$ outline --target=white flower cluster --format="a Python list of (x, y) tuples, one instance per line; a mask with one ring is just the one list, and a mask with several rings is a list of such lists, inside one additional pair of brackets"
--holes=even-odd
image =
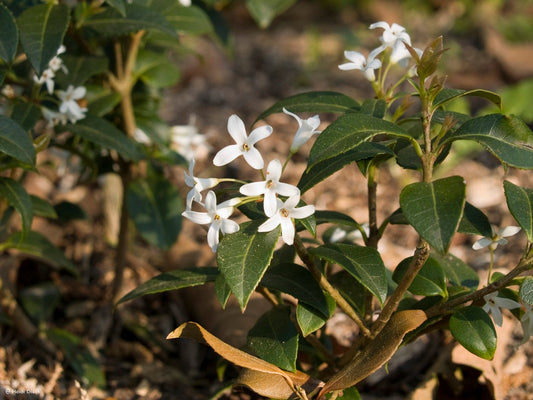
[[(376, 48), (369, 53), (368, 57), (357, 51), (345, 51), (344, 55), (350, 62), (339, 65), (339, 69), (344, 70), (351, 70), (356, 69), (361, 71), (366, 79), (372, 82), (376, 80), (375, 71), (382, 67), (382, 60), (376, 58), (386, 51), (390, 52), (388, 61), (392, 64), (398, 64), (403, 68), (407, 68), (411, 58), (411, 54), (405, 45), (411, 46), (411, 40), (409, 35), (404, 27), (396, 23), (389, 25), (387, 22), (381, 21), (370, 25), (369, 29), (374, 29), (379, 28), (384, 29), (380, 38), (381, 45)], [(422, 49), (413, 48), (419, 56), (422, 54)], [(408, 71), (411, 74), (415, 71)]]
[[(57, 95), (61, 101), (58, 112), (43, 107), (43, 115), (48, 122), (49, 126), (54, 126), (58, 124), (65, 124), (68, 122), (75, 123), (79, 120), (84, 119), (87, 108), (80, 105), (80, 101), (86, 96), (86, 88), (82, 86), (76, 87), (69, 85), (66, 91), (62, 90), (56, 90)], [(39, 78), (36, 74), (33, 81), (40, 85), (45, 85), (48, 93), (53, 95), (55, 84), (55, 73), (61, 69), (66, 74), (68, 74), (68, 70), (59, 56), (66, 51), (65, 45), (61, 45), (57, 51), (56, 55), (49, 61), (48, 65)]]
[[(194, 176), (194, 168), (195, 162), (194, 158), (190, 160), (189, 171), (185, 173), (185, 182), (191, 189), (186, 198), (186, 210), (181, 214), (195, 223), (209, 225), (207, 237), (207, 241), (213, 252), (217, 249), (220, 235), (233, 233), (239, 230), (239, 224), (229, 219), (235, 206), (251, 201), (257, 201), (262, 199), (264, 212), (268, 219), (258, 227), (258, 232), (268, 232), (281, 225), (282, 237), (284, 242), (289, 245), (293, 245), (295, 233), (294, 219), (303, 219), (313, 214), (315, 210), (314, 206), (310, 205), (298, 207), (300, 200), (300, 191), (296, 186), (280, 181), (283, 170), (282, 163), (277, 159), (271, 160), (268, 165), (265, 174), (261, 171), (264, 180), (243, 184), (238, 191), (245, 197), (231, 199), (218, 204), (215, 193), (210, 190), (205, 197), (205, 202), (202, 202), (202, 191), (210, 189), (224, 181), (239, 182), (231, 179), (199, 178)], [(255, 129), (248, 135), (243, 121), (236, 115), (231, 115), (228, 120), (227, 129), (235, 144), (229, 145), (218, 151), (213, 160), (214, 166), (222, 166), (228, 164), (240, 156), (254, 169), (259, 170), (264, 169), (264, 161), (260, 152), (255, 146), (257, 142), (270, 136), (274, 130), (268, 125), (261, 126)], [(297, 120), (299, 128), (295, 135), (290, 151), (292, 155), (315, 134), (319, 133), (317, 129), (320, 123), (320, 119), (317, 115), (305, 120), (283, 108), (284, 112)], [(205, 208), (206, 212), (192, 211), (194, 201)], [(278, 197), (283, 196), (285, 200)]]

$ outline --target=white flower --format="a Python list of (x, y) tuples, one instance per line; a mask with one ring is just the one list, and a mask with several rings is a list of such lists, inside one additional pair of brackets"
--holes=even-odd
[(40, 77), (37, 77), (37, 75), (34, 75), (34, 81), (38, 84), (43, 85), (41, 84), (46, 84), (46, 87), (49, 94), (52, 94), (54, 89), (55, 81), (54, 83), (55, 74), (53, 70), (49, 68), (48, 68), (43, 71), (43, 72)]
[(177, 125), (170, 127), (170, 148), (181, 154), (189, 161), (192, 159), (202, 159), (206, 158), (211, 148), (207, 142), (206, 135), (199, 133), (198, 129), (195, 125), (195, 117), (192, 115), (188, 125)]
[(245, 127), (243, 121), (236, 115), (231, 115), (228, 120), (227, 128), (230, 135), (235, 140), (236, 144), (227, 146), (220, 150), (215, 156), (213, 160), (214, 165), (219, 166), (226, 165), (241, 155), (252, 168), (257, 169), (262, 169), (264, 165), (263, 159), (260, 153), (254, 146), (258, 141), (267, 137), (272, 133), (272, 127), (267, 125), (256, 128), (247, 136)]
[(133, 134), (133, 139), (139, 143), (147, 145), (151, 145), (152, 141), (145, 132), (141, 129), (137, 127), (136, 127)]
[(191, 0), (179, 0), (179, 3), (183, 6), (187, 7), (191, 5)]
[(63, 63), (63, 62), (58, 56), (66, 51), (66, 47), (62, 44), (58, 49), (56, 55), (49, 61), (48, 66), (51, 70), (55, 72), (59, 70), (60, 69), (62, 69), (65, 74), (69, 73), (66, 67)]
[(218, 184), (218, 179), (214, 178), (198, 178), (194, 176), (193, 171), (195, 163), (194, 157), (189, 163), (189, 175), (184, 170), (185, 181), (186, 185), (192, 188), (187, 195), (186, 204), (187, 210), (191, 209), (193, 200), (199, 203), (202, 203), (202, 198), (201, 191), (212, 188)]
[(371, 52), (367, 59), (362, 53), (355, 51), (345, 51), (344, 54), (347, 59), (352, 62), (342, 64), (338, 66), (339, 69), (344, 70), (350, 70), (357, 69), (362, 71), (364, 76), (367, 80), (371, 82), (375, 80), (375, 75), (374, 70), (381, 67), (381, 61), (375, 58), (382, 50), (381, 48), (377, 48)]
[(515, 226), (509, 226), (499, 230), (495, 235), (494, 233), (492, 238), (484, 237), (478, 240), (474, 243), (472, 247), (475, 251), (489, 246), (494, 250), (499, 244), (504, 245), (509, 241), (503, 238), (507, 237), (512, 236), (518, 233), (522, 228)]
[(282, 166), (279, 160), (275, 159), (268, 164), (266, 176), (266, 180), (264, 181), (249, 183), (241, 186), (239, 190), (241, 194), (248, 196), (255, 196), (264, 195), (264, 210), (266, 215), (270, 217), (276, 213), (277, 207), (277, 194), (285, 196), (291, 196), (299, 194), (299, 189), (293, 185), (279, 182), (282, 171)]
[[(353, 242), (364, 237), (359, 229), (350, 230), (346, 230), (337, 226), (333, 231), (329, 240), (332, 244), (333, 243), (339, 242), (344, 240)], [(369, 234), (369, 225), (366, 223), (361, 226), (368, 237)]]
[(282, 236), (283, 240), (287, 245), (292, 245), (294, 241), (295, 229), (292, 219), (300, 219), (305, 218), (311, 215), (315, 212), (315, 208), (312, 204), (297, 208), (296, 207), (300, 200), (300, 196), (299, 193), (290, 197), (283, 203), (278, 197), (276, 212), (260, 226), (259, 225), (258, 232), (266, 232), (271, 231), (281, 224)]
[(234, 221), (228, 219), (233, 211), (232, 200), (217, 205), (215, 193), (213, 191), (209, 191), (206, 196), (205, 201), (205, 208), (208, 212), (199, 212), (188, 210), (184, 211), (181, 215), (198, 224), (210, 224), (208, 231), (207, 238), (208, 243), (212, 251), (216, 252), (219, 242), (219, 233), (225, 234), (237, 232), (239, 229), (239, 225)]
[(501, 327), (503, 320), (502, 314), (500, 308), (509, 309), (520, 308), (521, 306), (519, 303), (511, 299), (500, 297), (498, 297), (498, 292), (493, 292), (489, 294), (484, 296), (483, 298), (486, 302), (483, 308), (484, 311), (491, 314), (495, 324)]
[(313, 135), (321, 133), (321, 131), (316, 130), (320, 124), (320, 119), (318, 115), (316, 115), (305, 120), (303, 120), (297, 115), (289, 111), (285, 108), (283, 108), (283, 112), (295, 118), (299, 126), (299, 128), (296, 133), (290, 148), (290, 152), (295, 152), (310, 139)]
[(42, 110), (43, 116), (47, 121), (47, 127), (50, 128), (54, 127), (56, 125), (60, 124), (64, 125), (68, 122), (68, 118), (67, 115), (59, 112), (53, 111), (43, 107)]
[(80, 107), (77, 101), (83, 99), (86, 93), (86, 87), (80, 86), (75, 88), (71, 85), (69, 85), (66, 91), (57, 91), (58, 96), (62, 102), (59, 108), (59, 112), (67, 115), (67, 117), (71, 123), (75, 123), (78, 120), (85, 118), (85, 113), (88, 109), (84, 107)]
[(525, 311), (520, 320), (523, 329), (524, 335), (523, 342), (526, 342), (533, 334), (533, 306), (528, 304), (523, 303), (524, 308), (525, 306)]
[(382, 45), (379, 49), (383, 50), (388, 47), (392, 49), (391, 58), (391, 62), (395, 63), (410, 56), (404, 44), (405, 43), (411, 45), (410, 37), (405, 28), (397, 23), (393, 23), (391, 27), (387, 22), (381, 21), (370, 25), (369, 29), (382, 28), (384, 30), (380, 39)]

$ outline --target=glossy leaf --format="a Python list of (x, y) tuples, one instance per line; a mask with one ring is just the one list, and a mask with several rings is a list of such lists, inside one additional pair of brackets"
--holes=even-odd
[(434, 107), (442, 107), (448, 103), (458, 99), (462, 97), (469, 97), (471, 96), (483, 98), (491, 102), (501, 109), (502, 103), (501, 97), (497, 93), (482, 89), (468, 90), (455, 89), (449, 88), (445, 88), (439, 92), (435, 99), (433, 103)]
[(533, 168), (533, 134), (526, 124), (521, 120), (514, 116), (508, 116), (500, 114), (490, 114), (483, 116), (474, 118), (464, 123), (456, 130), (445, 136), (443, 144), (450, 143), (456, 140), (471, 140), (476, 141), (496, 156), (501, 162), (514, 167), (528, 169)]
[(213, 31), (213, 26), (209, 18), (201, 8), (194, 5), (187, 7), (182, 6), (175, 1), (174, 6), (161, 12), (177, 32), (181, 32), (189, 34), (193, 34), (197, 35), (209, 33)]
[(49, 62), (56, 54), (61, 44), (69, 22), (69, 10), (68, 6), (63, 4), (55, 5), (48, 3), (34, 6), (26, 9), (18, 18), (17, 23), (20, 34), (20, 41), (26, 54), (37, 74), (39, 77), (47, 67)]
[(13, 15), (9, 9), (4, 4), (0, 3), (0, 59), (7, 63), (11, 63), (16, 53), (18, 43), (19, 35), (17, 26)]
[(366, 99), (361, 106), (360, 112), (366, 114), (373, 116), (380, 119), (384, 117), (387, 109), (387, 103), (382, 99)]
[(215, 280), (219, 274), (218, 268), (214, 267), (200, 267), (196, 268), (178, 269), (163, 273), (152, 278), (128, 293), (117, 302), (117, 305), (146, 295), (158, 293), (206, 284)]
[(270, 267), (265, 274), (260, 284), (265, 287), (286, 293), (296, 298), (299, 302), (303, 302), (321, 312), (325, 318), (329, 315), (327, 302), (321, 288), (308, 270), (300, 265), (288, 263), (284, 263)]
[(95, 116), (87, 115), (86, 117), (75, 124), (68, 125), (67, 128), (69, 131), (105, 148), (116, 150), (120, 155), (129, 160), (135, 161), (141, 159), (142, 155), (134, 142), (112, 124), (106, 120)]
[(335, 300), (328, 295), (325, 295), (328, 308), (328, 312), (327, 317), (324, 317), (322, 313), (318, 311), (314, 308), (304, 303), (298, 303), (296, 310), (296, 319), (301, 332), (304, 337), (321, 328), (334, 313), (336, 306)]
[[(433, 258), (429, 258), (414, 278), (408, 289), (412, 294), (426, 296), (436, 296), (447, 297), (446, 282), (446, 278), (445, 273), (441, 266)], [(394, 271), (393, 276), (393, 280), (398, 284), (404, 276), (411, 262), (413, 257), (408, 257), (400, 262)]]
[(421, 182), (408, 185), (402, 191), (400, 197), (400, 205), (404, 215), (420, 236), (441, 253), (446, 253), (462, 216), (465, 200), (465, 184), (463, 178), (458, 176), (453, 176), (429, 183)]
[(29, 131), (34, 128), (35, 125), (42, 117), (41, 109), (32, 103), (17, 99), (14, 105), (10, 116), (12, 120), (20, 125), (25, 131)]
[(106, 2), (116, 10), (124, 17), (126, 16), (126, 7), (125, 9), (126, 4), (126, 0), (105, 0)]
[(374, 295), (375, 295), (382, 305), (386, 299), (388, 283), (386, 268), (379, 254), (375, 249), (354, 245), (338, 243), (340, 244), (329, 244), (310, 249), (309, 252), (315, 256), (330, 262), (336, 263), (348, 272)]
[(364, 142), (369, 140), (378, 135), (383, 134), (409, 139), (410, 137), (402, 128), (395, 124), (369, 115), (357, 113), (348, 113), (341, 116), (326, 128), (317, 138), (310, 152), (308, 163), (308, 169), (309, 169), (322, 162), (330, 160), (355, 148)]
[(252, 17), (261, 28), (265, 28), (269, 26), (272, 21), (275, 17), (283, 12), (296, 2), (298, 0), (272, 0), (268, 1), (258, 0), (246, 0), (246, 5)]
[(232, 292), (236, 297), (240, 305), (241, 309), (245, 308), (251, 295), (261, 280), (272, 258), (280, 233), (279, 227), (269, 232), (258, 232), (257, 229), (262, 221), (252, 221), (241, 224), (238, 232), (224, 236), (220, 242), (217, 252), (217, 263), (227, 283), (230, 287)]
[(326, 223), (342, 225), (356, 228), (360, 225), (350, 216), (340, 212), (327, 210), (318, 210), (314, 213), (317, 225)]
[(477, 289), (479, 282), (479, 275), (473, 268), (460, 259), (449, 253), (443, 255), (435, 252), (429, 257), (438, 263), (444, 271), (448, 279), (452, 285), (461, 286), (473, 290)]
[(268, 311), (260, 317), (248, 333), (247, 347), (256, 355), (262, 359), (271, 363), (287, 371), (295, 372), (296, 368), (296, 360), (298, 349), (298, 333), (290, 318), (291, 309), (287, 306), (274, 308)]
[(533, 277), (527, 276), (521, 284), (520, 286), (519, 293), (520, 299), (525, 303), (530, 304), (528, 305), (533, 305)]
[(5, 198), (8, 204), (12, 206), (21, 216), (22, 222), (23, 235), (29, 231), (30, 229), (33, 217), (33, 208), (31, 198), (21, 183), (10, 178), (0, 177), (0, 196)]
[(334, 113), (344, 113), (352, 111), (356, 111), (360, 109), (359, 103), (353, 99), (341, 93), (329, 91), (314, 91), (299, 94), (286, 98), (276, 103), (258, 116), (256, 122), (267, 117), (272, 114), (278, 113), (282, 113), (284, 108), (293, 113), (304, 113), (302, 112), (317, 113), (325, 112)]
[(483, 212), (471, 204), (467, 202), (465, 202), (464, 212), (462, 217), (458, 228), (458, 232), (478, 235), (486, 237), (491, 237), (493, 233), (492, 231), (492, 227), (488, 218)]
[(58, 71), (56, 77), (56, 81), (66, 87), (68, 85), (81, 86), (85, 84), (91, 76), (105, 73), (108, 69), (109, 60), (105, 57), (85, 56), (75, 56), (64, 54), (61, 58), (65, 67), (66, 67), (68, 72), (66, 74), (61, 70)]
[(490, 317), (482, 308), (475, 306), (468, 306), (455, 311), (451, 317), (449, 323), (450, 330), (454, 338), (464, 347), (472, 353), (484, 359), (491, 360), (494, 356), (497, 343), (497, 338), (495, 329), (492, 321)]
[(162, 249), (167, 250), (174, 244), (181, 230), (182, 222), (181, 213), (183, 209), (183, 202), (180, 194), (175, 186), (169, 181), (163, 177), (155, 174), (151, 174), (145, 179), (140, 179), (131, 183), (127, 189), (127, 203), (129, 212), (132, 219), (141, 236), (150, 243)]
[[(533, 190), (531, 189), (520, 187), (508, 181), (504, 181), (504, 187), (507, 204), (510, 211), (513, 216), (525, 233), (529, 242), (533, 242)], [(491, 237), (491, 235), (486, 235), (484, 236)]]
[(0, 151), (28, 165), (34, 165), (36, 156), (33, 144), (27, 132), (18, 124), (9, 118), (0, 115), (0, 132), (3, 132), (0, 136)]

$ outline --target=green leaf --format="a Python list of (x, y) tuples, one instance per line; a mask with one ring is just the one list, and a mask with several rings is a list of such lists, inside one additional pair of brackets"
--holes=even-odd
[(298, 0), (271, 0), (267, 1), (259, 0), (246, 0), (246, 5), (252, 17), (261, 28), (265, 28), (269, 26), (273, 19), (294, 4)]
[(63, 4), (59, 5), (55, 5), (49, 3), (31, 7), (25, 10), (18, 18), (17, 22), (20, 33), (20, 40), (26, 54), (37, 74), (40, 76), (47, 67), (49, 62), (56, 54), (58, 49), (62, 43), (69, 21), (69, 7)]
[(153, 9), (136, 4), (126, 4), (126, 17), (124, 18), (117, 9), (109, 8), (104, 11), (93, 16), (85, 21), (83, 25), (84, 27), (95, 31), (99, 34), (105, 37), (115, 37), (130, 34), (141, 30), (154, 31), (158, 31), (177, 38), (177, 34), (172, 26), (161, 13)]
[(157, 53), (145, 50), (140, 50), (136, 61), (135, 72), (145, 84), (159, 88), (161, 88), (172, 85), (178, 81), (179, 77), (179, 71), (176, 66), (169, 61), (165, 54)]
[[(447, 297), (446, 282), (446, 277), (444, 271), (436, 260), (429, 257), (428, 259), (416, 276), (408, 289), (412, 294), (426, 296), (440, 296), (444, 298)], [(397, 284), (402, 280), (413, 258), (414, 257), (408, 257), (400, 262), (393, 274), (393, 279)]]
[(60, 301), (61, 293), (55, 284), (51, 282), (42, 282), (37, 284), (23, 288), (18, 294), (18, 298), (25, 311), (30, 317), (34, 321), (39, 324), (45, 321), (52, 316), (52, 314)]
[(341, 270), (328, 277), (329, 282), (333, 285), (358, 313), (364, 315), (365, 311), (368, 291), (363, 285), (345, 270)]
[(492, 231), (492, 227), (488, 218), (483, 212), (471, 204), (467, 202), (465, 202), (464, 212), (462, 217), (458, 228), (458, 232), (479, 235), (486, 237), (491, 237), (493, 233)]
[(452, 238), (458, 226), (463, 212), (465, 200), (465, 184), (463, 178), (459, 176), (453, 176), (429, 183), (421, 182), (408, 185), (402, 191), (400, 195), (400, 205), (404, 215), (420, 236), (441, 253), (446, 253), (449, 247)]
[(54, 210), (56, 214), (59, 221), (63, 222), (77, 220), (87, 220), (87, 215), (83, 209), (77, 204), (64, 200), (54, 205)]
[(189, 34), (199, 35), (209, 33), (213, 31), (213, 26), (207, 14), (200, 8), (194, 5), (187, 7), (183, 7), (176, 2), (173, 7), (167, 9), (161, 12), (177, 32), (181, 32)]
[(502, 103), (500, 95), (496, 93), (486, 90), (481, 89), (469, 90), (463, 90), (457, 89), (445, 88), (440, 91), (435, 98), (433, 105), (435, 108), (444, 106), (448, 103), (463, 97), (467, 96), (471, 96), (480, 97), (490, 101), (500, 108), (502, 107)]
[(471, 267), (460, 259), (449, 253), (443, 255), (435, 252), (429, 257), (436, 261), (442, 268), (451, 284), (464, 287), (473, 290), (477, 289), (479, 282), (479, 274)]
[(381, 144), (370, 142), (363, 142), (356, 147), (342, 154), (318, 163), (304, 171), (299, 181), (298, 186), (302, 193), (308, 190), (345, 166), (351, 163), (375, 157), (375, 156), (387, 154), (394, 157), (394, 152)]
[(30, 230), (33, 217), (33, 210), (31, 198), (23, 186), (19, 182), (9, 178), (0, 177), (0, 195), (4, 197), (11, 206), (21, 215), (23, 234), (27, 233)]
[(533, 277), (527, 276), (523, 281), (521, 285), (520, 284), (519, 294), (521, 301), (530, 305), (533, 305)]
[(369, 115), (382, 119), (385, 115), (387, 108), (387, 103), (382, 99), (367, 99), (362, 103), (360, 111), (361, 113)]
[(341, 225), (348, 226), (356, 228), (360, 225), (351, 217), (347, 215), (340, 212), (327, 210), (318, 210), (314, 213), (317, 225), (320, 224), (328, 223)]
[(64, 268), (76, 276), (78, 273), (77, 269), (70, 259), (68, 259), (61, 250), (52, 244), (46, 237), (39, 233), (34, 231), (30, 231), (24, 235), (20, 232), (16, 232), (9, 237), (6, 241), (0, 244), (0, 251), (12, 248), (17, 249), (23, 253), (36, 257), (43, 260), (52, 266)]
[(16, 53), (19, 35), (16, 23), (13, 15), (9, 9), (4, 4), (0, 3), (0, 58), (7, 63), (11, 63)]
[(41, 109), (34, 104), (29, 102), (26, 102), (20, 99), (17, 99), (11, 113), (11, 119), (20, 125), (25, 131), (29, 131), (33, 129), (35, 125), (42, 117)]
[(336, 308), (336, 302), (331, 296), (325, 295), (326, 300), (328, 307), (328, 314), (326, 318), (318, 311), (305, 303), (298, 303), (296, 309), (296, 319), (299, 327), (300, 327), (302, 335), (305, 337), (319, 329), (326, 323), (333, 314)]
[(151, 174), (145, 179), (140, 179), (135, 181), (130, 184), (127, 190), (127, 204), (130, 215), (137, 229), (143, 238), (152, 244), (162, 249), (167, 250), (174, 244), (181, 230), (182, 220), (181, 213), (183, 209), (181, 196), (176, 187), (168, 180), (161, 176), (155, 174)]
[(371, 248), (348, 244), (329, 244), (310, 249), (310, 253), (315, 256), (330, 262), (336, 263), (348, 272), (374, 295), (375, 295), (382, 305), (386, 298), (388, 285), (387, 272), (379, 253), (375, 249)]
[(105, 0), (109, 5), (118, 11), (121, 15), (125, 17), (126, 15), (126, 7), (125, 9), (126, 4), (125, 0)]
[(340, 113), (358, 111), (360, 107), (359, 103), (353, 99), (341, 93), (329, 91), (314, 91), (312, 92), (307, 92), (295, 95), (282, 100), (276, 103), (258, 116), (255, 122), (265, 118), (272, 114), (278, 113), (282, 113), (284, 108), (293, 113), (308, 112), (321, 113), (319, 112)]
[(241, 309), (245, 308), (251, 295), (261, 280), (272, 258), (280, 233), (279, 227), (270, 232), (258, 232), (257, 229), (262, 221), (252, 221), (241, 224), (238, 232), (224, 236), (219, 244), (217, 252), (217, 263), (227, 283), (230, 287), (232, 292), (236, 297), (240, 305)]
[(292, 372), (296, 372), (296, 360), (298, 348), (298, 333), (290, 318), (290, 307), (278, 307), (270, 310), (261, 316), (248, 333), (247, 347), (258, 357), (283, 369)]
[(66, 125), (69, 131), (105, 148), (115, 150), (126, 159), (133, 161), (142, 159), (142, 154), (135, 143), (131, 140), (121, 131), (108, 121), (92, 115), (87, 115), (86, 117), (75, 124)]
[(200, 267), (196, 268), (178, 269), (163, 273), (152, 278), (128, 293), (119, 300), (116, 305), (129, 301), (142, 296), (196, 286), (203, 285), (209, 282), (213, 282), (219, 274), (218, 268), (214, 267)]
[(491, 360), (494, 356), (497, 343), (497, 338), (495, 329), (492, 321), (490, 317), (482, 308), (475, 306), (469, 306), (455, 311), (451, 317), (449, 323), (450, 330), (454, 338), (466, 349), (472, 353), (484, 359)]
[(47, 201), (39, 197), (32, 195), (30, 195), (33, 211), (34, 215), (36, 216), (53, 219), (57, 219), (57, 214), (53, 206)]
[(475, 118), (464, 123), (456, 130), (446, 135), (442, 144), (450, 143), (456, 140), (471, 140), (476, 141), (492, 153), (503, 163), (519, 168), (529, 169), (533, 168), (533, 134), (526, 124), (521, 120), (514, 116), (508, 116), (500, 114), (491, 114)]
[(260, 285), (265, 287), (283, 292), (295, 297), (299, 301), (313, 307), (325, 317), (329, 315), (326, 299), (321, 288), (308, 270), (300, 265), (289, 263), (284, 263), (269, 268), (262, 279)]
[(56, 82), (66, 87), (69, 85), (78, 86), (86, 85), (85, 84), (91, 76), (105, 73), (108, 69), (109, 60), (105, 57), (87, 56), (74, 56), (66, 54), (61, 56), (63, 63), (67, 69), (68, 73), (65, 73), (61, 70), (58, 71), (56, 77)]
[[(533, 190), (515, 185), (508, 181), (504, 181), (504, 188), (507, 204), (510, 211), (513, 216), (525, 233), (529, 242), (533, 242)], [(483, 236), (491, 237), (491, 235), (485, 235)]]
[(2, 133), (0, 136), (0, 151), (28, 165), (34, 165), (36, 156), (33, 144), (27, 132), (17, 123), (9, 118), (0, 115), (0, 132)]
[(410, 137), (404, 130), (394, 123), (377, 118), (369, 115), (357, 113), (348, 113), (341, 116), (326, 128), (317, 138), (310, 152), (308, 163), (308, 169), (309, 169), (321, 162), (334, 159), (334, 158), (355, 148), (364, 142), (369, 140), (378, 135), (385, 134), (409, 139)]

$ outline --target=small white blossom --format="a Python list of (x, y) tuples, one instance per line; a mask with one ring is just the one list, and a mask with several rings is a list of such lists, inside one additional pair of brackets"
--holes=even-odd
[(236, 232), (239, 230), (239, 225), (234, 221), (228, 219), (233, 212), (233, 207), (234, 201), (231, 200), (217, 205), (215, 193), (213, 191), (209, 191), (206, 196), (205, 201), (205, 208), (208, 212), (199, 212), (188, 210), (184, 211), (181, 215), (198, 224), (210, 224), (207, 235), (207, 240), (210, 247), (213, 252), (216, 252), (219, 242), (219, 234), (228, 234)]
[(43, 107), (42, 110), (43, 116), (47, 121), (47, 127), (50, 128), (60, 124), (63, 125), (67, 124), (68, 120), (68, 119), (67, 115), (59, 112), (53, 111)]
[(489, 294), (484, 296), (483, 298), (486, 302), (483, 308), (484, 311), (491, 314), (494, 322), (497, 326), (502, 326), (503, 319), (502, 314), (500, 308), (509, 309), (520, 308), (521, 306), (519, 303), (511, 299), (500, 297), (498, 297), (498, 292), (493, 292)]
[(49, 94), (52, 94), (54, 90), (55, 82), (54, 83), (55, 74), (53, 70), (49, 68), (48, 68), (43, 71), (43, 72), (39, 78), (36, 74), (33, 78), (36, 83), (41, 85), (45, 83), (47, 90)]
[(79, 120), (85, 118), (85, 113), (88, 109), (79, 105), (78, 100), (84, 99), (86, 92), (86, 88), (82, 86), (74, 88), (75, 86), (69, 85), (66, 91), (57, 91), (58, 96), (62, 102), (59, 108), (59, 112), (67, 115), (68, 120), (72, 123), (74, 123)]
[(282, 166), (280, 160), (274, 159), (268, 165), (265, 181), (255, 182), (249, 183), (241, 186), (239, 190), (241, 194), (248, 196), (255, 196), (264, 195), (264, 208), (265, 214), (269, 217), (275, 214), (277, 207), (277, 195), (290, 196), (299, 194), (299, 189), (295, 186), (290, 184), (279, 182), (282, 171)]
[(290, 148), (290, 152), (295, 152), (310, 139), (314, 135), (322, 132), (317, 130), (317, 129), (320, 124), (320, 119), (318, 115), (309, 118), (304, 120), (297, 115), (289, 111), (285, 108), (283, 108), (283, 112), (295, 118), (299, 126), (299, 128), (296, 133)]
[(523, 307), (525, 308), (525, 311), (520, 320), (523, 329), (524, 335), (523, 342), (526, 342), (532, 335), (533, 337), (533, 307), (532, 305), (523, 303)]
[(508, 241), (503, 238), (507, 237), (512, 236), (518, 233), (522, 228), (515, 226), (509, 226), (499, 230), (495, 235), (494, 233), (492, 238), (484, 237), (478, 240), (474, 243), (472, 247), (475, 251), (489, 246), (494, 250), (498, 245), (505, 245)]
[[(332, 244), (338, 242), (345, 240), (352, 242), (356, 242), (355, 241), (363, 238), (361, 231), (357, 229), (351, 230), (346, 230), (337, 226), (333, 231), (329, 240)], [(361, 225), (367, 237), (369, 234), (369, 227), (367, 223)]]
[(264, 166), (264, 162), (260, 152), (253, 146), (259, 141), (271, 135), (272, 131), (272, 127), (267, 125), (261, 126), (255, 129), (247, 137), (245, 126), (242, 120), (236, 115), (231, 115), (228, 120), (227, 128), (229, 133), (237, 144), (227, 146), (220, 150), (215, 156), (213, 160), (214, 165), (219, 166), (226, 165), (241, 155), (252, 168), (261, 170)]
[(179, 2), (182, 6), (189, 7), (191, 4), (191, 0), (179, 0)]
[(187, 195), (186, 200), (186, 204), (187, 210), (191, 209), (193, 200), (201, 204), (202, 198), (201, 191), (212, 188), (218, 184), (219, 180), (215, 178), (199, 178), (195, 177), (193, 171), (195, 163), (194, 157), (189, 163), (189, 175), (184, 170), (185, 181), (186, 185), (192, 188)]
[(292, 219), (302, 219), (312, 215), (315, 211), (315, 207), (312, 205), (307, 205), (302, 207), (296, 208), (300, 200), (300, 196), (299, 193), (290, 197), (284, 202), (276, 198), (277, 204), (276, 212), (260, 226), (259, 225), (258, 232), (266, 232), (271, 231), (281, 224), (282, 236), (283, 240), (287, 245), (292, 245), (294, 241), (295, 231), (294, 223)]
[(151, 145), (152, 141), (145, 132), (141, 129), (137, 127), (136, 127), (133, 134), (133, 139), (139, 143), (147, 145)]
[(380, 39), (382, 46), (377, 49), (383, 50), (388, 47), (392, 49), (391, 56), (391, 62), (395, 63), (410, 56), (404, 44), (405, 43), (411, 46), (411, 40), (409, 35), (404, 27), (394, 22), (391, 27), (387, 22), (381, 21), (370, 25), (370, 29), (382, 28), (384, 30)]
[(56, 55), (49, 61), (48, 66), (52, 71), (57, 72), (60, 68), (67, 75), (68, 71), (62, 60), (58, 56), (66, 51), (66, 47), (62, 44), (58, 49)]
[(170, 127), (170, 148), (184, 156), (189, 161), (192, 159), (203, 159), (207, 157), (211, 148), (206, 139), (207, 139), (206, 135), (199, 133), (198, 129), (195, 125), (195, 119), (193, 115), (190, 119), (189, 124), (185, 125), (177, 125)]
[(344, 55), (350, 62), (339, 65), (338, 68), (342, 70), (351, 70), (356, 69), (362, 71), (364, 76), (367, 80), (371, 82), (375, 80), (375, 74), (374, 70), (381, 67), (381, 61), (375, 58), (382, 50), (381, 48), (377, 48), (371, 52), (367, 59), (362, 53), (355, 51), (345, 51)]

